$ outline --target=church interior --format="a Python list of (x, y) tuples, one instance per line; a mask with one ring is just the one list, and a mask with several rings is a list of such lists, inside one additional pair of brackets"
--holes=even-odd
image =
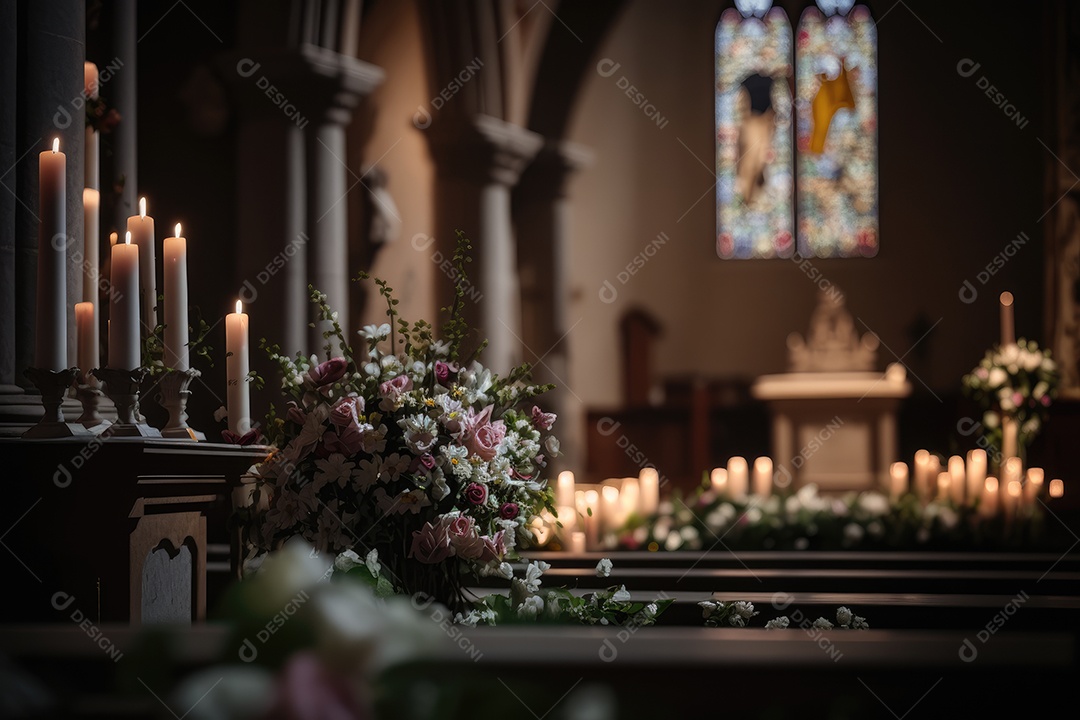
[(1080, 9), (1063, 0), (1005, 6), (882, 0), (0, 0), (0, 450), (8, 493), (0, 507), (0, 562), (9, 596), (0, 619), (0, 716), (23, 718), (622, 718), (714, 716), (917, 717), (1049, 709), (1073, 702), (1080, 652), (1080, 354)]

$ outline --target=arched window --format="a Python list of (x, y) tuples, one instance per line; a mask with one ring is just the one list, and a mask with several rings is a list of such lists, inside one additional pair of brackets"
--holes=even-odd
[[(806, 257), (873, 257), (878, 249), (877, 108), (876, 31), (868, 9), (849, 0), (820, 0), (802, 14), (796, 36), (793, 71), (791, 29), (786, 14), (767, 0), (736, 0), (736, 9), (725, 10), (716, 29), (717, 253), (722, 258), (785, 258), (797, 251)], [(792, 150), (793, 128), (798, 150)]]
[(771, 0), (739, 0), (737, 9), (725, 10), (715, 32), (716, 72), (715, 103), (717, 139), (717, 251), (722, 258), (765, 258), (790, 256), (794, 250), (792, 208), (793, 191), (791, 69), (792, 38), (790, 23), (782, 10), (771, 7)]

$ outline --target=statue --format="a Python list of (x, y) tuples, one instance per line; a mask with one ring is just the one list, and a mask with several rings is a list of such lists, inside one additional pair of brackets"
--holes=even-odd
[(806, 339), (797, 333), (790, 334), (787, 341), (789, 352), (789, 371), (798, 372), (874, 371), (876, 364), (876, 353), (879, 343), (878, 338), (871, 332), (860, 337), (855, 328), (852, 316), (846, 309), (844, 296), (834, 285), (819, 292), (819, 301), (811, 316), (810, 327)]

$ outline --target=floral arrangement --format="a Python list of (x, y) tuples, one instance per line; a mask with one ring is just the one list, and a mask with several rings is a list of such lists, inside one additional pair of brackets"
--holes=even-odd
[(462, 317), (469, 244), (461, 233), (453, 259), (456, 272), (454, 301), (448, 308), (443, 339), (435, 339), (431, 324), (399, 319), (392, 290), (383, 280), (374, 280), (386, 304), (389, 323), (364, 327), (359, 353), (350, 346), (324, 294), (310, 290), (321, 321), (326, 324), (326, 359), (283, 356), (277, 347), (266, 348), (283, 371), (282, 388), (289, 402), (283, 417), (272, 411), (264, 433), (277, 450), (257, 468), (256, 508), (248, 519), (249, 538), (259, 552), (270, 550), (291, 536), (301, 536), (321, 552), (362, 551), (368, 562), (380, 563), (384, 591), (408, 594), (425, 592), (454, 610), (464, 609), (463, 577), (498, 576), (511, 581), (514, 550), (533, 541), (527, 524), (542, 507), (553, 508), (543, 475), (548, 459), (559, 453), (559, 442), (550, 432), (557, 417), (530, 402), (552, 386), (528, 384), (529, 365), (519, 366), (503, 378), (478, 363), (484, 343), (466, 357), (462, 345), (470, 329)]
[(725, 546), (733, 549), (778, 550), (832, 550), (849, 549), (870, 550), (1038, 547), (1056, 547), (1060, 538), (1052, 537), (1038, 506), (1020, 521), (1010, 524), (1002, 516), (982, 517), (976, 507), (958, 506), (943, 498), (924, 503), (910, 493), (895, 499), (877, 491), (851, 492), (835, 497), (821, 496), (814, 484), (808, 484), (793, 492), (738, 500), (702, 487), (695, 495), (661, 503), (657, 516), (634, 519), (608, 540), (620, 549), (657, 551), (700, 550), (712, 545), (717, 537), (723, 537)]
[(962, 378), (963, 390), (983, 408), (983, 422), (988, 440), (1000, 449), (1002, 445), (1002, 414), (1013, 416), (1018, 424), (1018, 444), (1021, 449), (1029, 444), (1041, 429), (1052, 401), (1057, 394), (1059, 372), (1049, 349), (1043, 350), (1033, 341), (1020, 340), (1016, 343), (992, 348), (972, 371)]
[[(754, 609), (753, 603), (742, 601), (702, 601), (697, 604), (702, 608), (705, 627), (746, 627), (751, 619), (761, 613)], [(830, 630), (834, 628), (862, 630), (870, 628), (865, 618), (855, 615), (849, 608), (841, 606), (837, 610), (835, 624), (821, 616), (807, 625), (811, 630)], [(765, 629), (785, 629), (791, 627), (791, 621), (788, 616), (784, 615), (765, 622)]]

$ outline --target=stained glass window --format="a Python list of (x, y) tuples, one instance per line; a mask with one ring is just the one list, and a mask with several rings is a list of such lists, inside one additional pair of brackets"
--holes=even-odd
[(851, 0), (819, 0), (800, 17), (793, 55), (791, 28), (785, 13), (767, 0), (736, 0), (736, 8), (723, 12), (715, 36), (716, 77), (715, 96), (717, 159), (717, 254), (722, 258), (789, 258), (797, 248), (800, 255), (810, 257), (873, 257), (878, 251), (877, 114), (877, 38), (869, 10)]
[(872, 257), (878, 252), (877, 104), (877, 42), (875, 25), (866, 6), (852, 7), (851, 0), (819, 0), (818, 6), (804, 10), (797, 30), (795, 57), (796, 76), (797, 186), (798, 254), (808, 257)]
[(792, 207), (793, 188), (791, 70), (792, 34), (786, 14), (767, 0), (739, 0), (737, 8), (723, 12), (715, 34), (716, 79), (715, 98), (717, 157), (717, 252), (721, 258), (756, 258), (789, 257), (794, 250)]

